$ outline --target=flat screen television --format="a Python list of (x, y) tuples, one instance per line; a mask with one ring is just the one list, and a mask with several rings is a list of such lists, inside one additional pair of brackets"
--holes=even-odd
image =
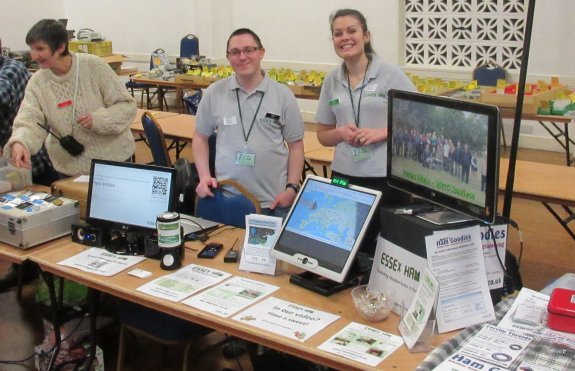
[(131, 230), (139, 232), (152, 232), (156, 230), (156, 218), (161, 212), (173, 211), (174, 203), (174, 191), (176, 175), (176, 170), (172, 168), (154, 166), (150, 165), (102, 160), (92, 160), (87, 205), (87, 223), (115, 230)]
[[(477, 219), (490, 224), (494, 222), (497, 212), (499, 165), (499, 147), (500, 115), (498, 107), (477, 103), (390, 89), (388, 107), (388, 143), (387, 170), (389, 185), (419, 197), (473, 219)], [(454, 217), (449, 213), (434, 211), (426, 214), (434, 223), (455, 222), (465, 218)], [(447, 220), (440, 220), (447, 215)]]
[(300, 191), (289, 212), (271, 251), (272, 256), (325, 278), (340, 283), (344, 281), (353, 263), (367, 227), (376, 209), (382, 194), (378, 191), (352, 185), (342, 186), (340, 182), (312, 175), (308, 175), (303, 184)]

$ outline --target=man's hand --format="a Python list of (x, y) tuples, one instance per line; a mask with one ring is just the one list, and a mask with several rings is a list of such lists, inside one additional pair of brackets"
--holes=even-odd
[(287, 189), (277, 195), (270, 207), (270, 209), (274, 210), (277, 206), (284, 207), (288, 207), (292, 205), (294, 200), (295, 200), (296, 194), (294, 190), (290, 188), (287, 188)]
[(196, 194), (201, 198), (203, 198), (207, 196), (211, 197), (215, 197), (211, 190), (211, 188), (217, 188), (218, 184), (217, 185), (217, 180), (214, 178), (207, 178), (203, 179), (200, 179), (200, 181), (196, 188)]
[(30, 155), (29, 151), (19, 142), (12, 143), (11, 152), (11, 158), (14, 166), (18, 168), (22, 167), (29, 169), (31, 168)]

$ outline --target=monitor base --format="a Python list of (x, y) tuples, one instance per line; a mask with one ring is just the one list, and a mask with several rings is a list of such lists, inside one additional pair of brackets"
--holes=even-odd
[(442, 210), (437, 210), (419, 213), (416, 216), (431, 223), (438, 225), (442, 225), (459, 223), (466, 222), (474, 220), (474, 219), (466, 215), (452, 210), (446, 209), (440, 209)]
[(329, 296), (350, 287), (358, 285), (361, 281), (362, 276), (356, 276), (341, 283), (323, 277), (311, 272), (306, 271), (298, 274), (292, 274), (290, 277), (290, 283), (297, 285), (325, 296)]

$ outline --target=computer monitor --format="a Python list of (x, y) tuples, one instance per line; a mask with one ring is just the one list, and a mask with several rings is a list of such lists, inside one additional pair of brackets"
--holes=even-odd
[(271, 255), (281, 260), (333, 281), (340, 283), (344, 281), (351, 267), (373, 213), (375, 213), (382, 194), (378, 191), (352, 185), (341, 185), (341, 179), (332, 180), (312, 175), (308, 175), (286, 219), (271, 251)]
[[(468, 218), (478, 219), (486, 223), (494, 223), (497, 212), (499, 165), (499, 141), (500, 115), (498, 107), (477, 103), (390, 89), (388, 105), (388, 143), (387, 169), (389, 185), (464, 215)], [(442, 217), (446, 216), (444, 212), (433, 212), (428, 215), (441, 217), (430, 221), (443, 225)], [(459, 219), (450, 215), (446, 222), (454, 222), (466, 218)]]
[(87, 221), (91, 224), (117, 230), (133, 230), (143, 232), (152, 232), (156, 230), (156, 219), (159, 214), (166, 211), (173, 211), (176, 170), (171, 168), (132, 163), (101, 160), (92, 160), (87, 205)]

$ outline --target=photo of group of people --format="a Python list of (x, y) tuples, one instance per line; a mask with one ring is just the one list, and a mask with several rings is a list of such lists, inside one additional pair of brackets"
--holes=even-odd
[(392, 142), (392, 169), (394, 175), (478, 205), (484, 205), (487, 170), (487, 138), (488, 122), (486, 116), (458, 110), (399, 100), (394, 106), (394, 116)]

